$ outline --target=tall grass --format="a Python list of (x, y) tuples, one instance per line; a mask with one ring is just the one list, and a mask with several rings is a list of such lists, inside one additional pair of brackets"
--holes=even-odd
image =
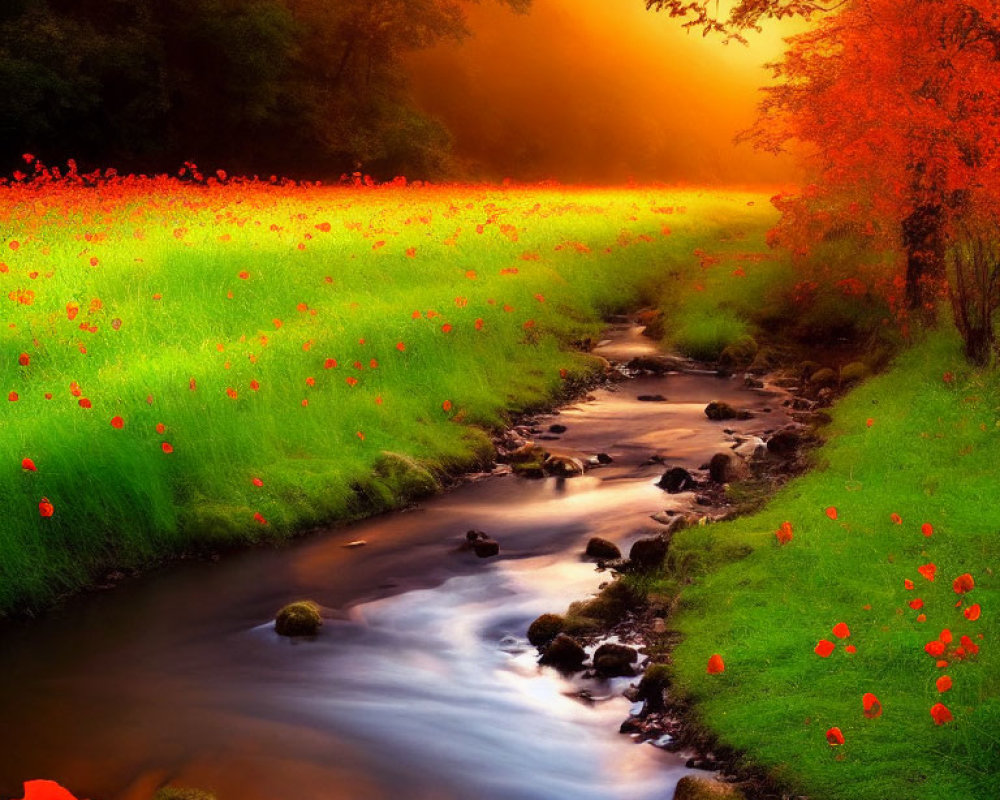
[[(85, 585), (103, 569), (145, 565), (183, 551), (281, 539), (308, 525), (350, 518), (394, 506), (434, 487), (436, 478), (485, 458), (491, 449), (485, 432), (502, 424), (511, 412), (551, 401), (594, 366), (568, 345), (597, 335), (601, 316), (656, 298), (667, 263), (685, 260), (740, 208), (741, 225), (767, 227), (771, 212), (746, 213), (748, 195), (648, 190), (566, 190), (555, 188), (423, 187), (362, 189), (264, 185), (250, 182), (183, 184), (174, 180), (125, 178), (87, 188), (61, 183), (0, 186), (0, 225), (5, 241), (0, 283), (4, 314), (0, 342), (0, 611), (32, 609)], [(55, 507), (51, 518), (39, 515), (43, 496)], [(22, 469), (26, 457), (38, 468)]]

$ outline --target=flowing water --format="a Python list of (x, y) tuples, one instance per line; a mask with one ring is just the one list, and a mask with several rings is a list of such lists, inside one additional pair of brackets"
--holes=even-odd
[[(625, 381), (545, 421), (566, 425), (558, 447), (613, 456), (615, 462), (578, 478), (531, 480), (504, 474), (470, 482), (414, 508), (308, 537), (285, 548), (249, 551), (214, 562), (183, 563), (125, 584), (112, 592), (79, 597), (34, 623), (9, 626), (0, 633), (3, 679), (0, 683), (0, 798), (19, 797), (22, 780), (47, 777), (92, 800), (147, 800), (163, 782), (213, 789), (221, 800), (563, 800), (668, 800), (684, 770), (684, 759), (616, 733), (631, 706), (620, 694), (632, 679), (605, 681), (566, 678), (538, 664), (524, 633), (533, 617), (587, 596), (606, 578), (580, 557), (588, 537), (599, 535), (627, 546), (657, 528), (649, 514), (691, 503), (691, 495), (668, 495), (654, 485), (664, 467), (643, 464), (656, 453), (668, 463), (695, 468), (732, 443), (722, 428), (757, 434), (788, 422), (776, 394), (743, 389), (740, 381), (690, 373)], [(273, 633), (273, 614), (284, 602), (307, 597), (323, 605), (328, 618), (316, 639), (288, 640)], [(598, 353), (615, 360), (654, 350), (633, 328), (622, 327)], [(470, 527), (486, 531), (502, 545), (499, 557), (484, 560), (459, 547)], [(743, 422), (709, 423), (702, 409), (712, 399), (754, 410), (756, 418)], [(639, 402), (643, 394), (664, 394), (668, 402)]]

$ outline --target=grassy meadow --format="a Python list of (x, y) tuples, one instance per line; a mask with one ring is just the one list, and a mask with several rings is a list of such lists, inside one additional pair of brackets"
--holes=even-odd
[[(760, 513), (725, 524), (690, 529), (676, 536), (656, 589), (679, 598), (669, 626), (681, 639), (671, 658), (675, 695), (692, 703), (696, 720), (798, 793), (831, 800), (945, 800), (994, 797), (1000, 768), (1000, 662), (996, 649), (1000, 514), (994, 502), (1000, 446), (1000, 381), (995, 374), (965, 368), (957, 335), (946, 332), (932, 335), (898, 357), (890, 370), (862, 385), (837, 404), (814, 470), (789, 484)], [(709, 674), (706, 662), (714, 653), (723, 656), (724, 673)], [(782, 545), (776, 534), (787, 520), (793, 539)], [(827, 732), (836, 727), (845, 739), (841, 746), (828, 743)], [(877, 697), (877, 705), (866, 713), (866, 694)]]
[(657, 301), (669, 268), (695, 259), (693, 251), (723, 237), (741, 236), (757, 248), (774, 216), (764, 196), (650, 189), (608, 190), (450, 186), (323, 187), (209, 180), (207, 184), (131, 177), (106, 179), (90, 189), (67, 182), (12, 183), (0, 188), (2, 326), (0, 330), (0, 504), (0, 612), (29, 611), (89, 583), (109, 568), (142, 567), (181, 553), (280, 539), (306, 527), (375, 513), (436, 489), (441, 477), (490, 456), (487, 434), (517, 410), (552, 402), (593, 369), (593, 361), (570, 346), (599, 334), (602, 315)]

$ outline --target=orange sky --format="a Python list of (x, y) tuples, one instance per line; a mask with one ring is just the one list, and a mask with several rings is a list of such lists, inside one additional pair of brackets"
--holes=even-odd
[(643, 0), (535, 0), (531, 13), (520, 17), (491, 2), (468, 6), (473, 37), (460, 45), (444, 45), (411, 57), (411, 78), (420, 107), (444, 121), (454, 135), (457, 154), (482, 177), (540, 180), (619, 182), (629, 179), (707, 183), (772, 184), (795, 178), (791, 160), (772, 157), (732, 143), (733, 135), (752, 121), (759, 88), (769, 77), (761, 65), (779, 56), (788, 27), (773, 28), (746, 47), (683, 31), (672, 19), (645, 10)]

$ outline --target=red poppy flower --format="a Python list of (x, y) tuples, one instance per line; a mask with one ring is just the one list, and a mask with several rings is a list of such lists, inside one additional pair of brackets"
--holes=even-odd
[(918, 572), (929, 581), (935, 581), (936, 564), (930, 563), (919, 567), (918, 568)]
[(476, 318), (474, 326), (477, 331), (482, 330), (484, 323), (482, 319), (480, 318)]
[(446, 334), (451, 332), (452, 328), (451, 324), (447, 323), (446, 323), (441, 326), (441, 331)]
[(863, 706), (863, 711), (866, 718), (872, 719), (876, 718), (882, 714), (882, 705), (876, 696), (871, 693), (865, 693), (862, 698)]
[(447, 412), (451, 411), (452, 407), (452, 402), (449, 400), (445, 400), (442, 404), (443, 411)]
[(942, 378), (943, 382), (948, 383), (952, 383), (954, 380), (954, 374), (949, 371), (942, 374)]
[(171, 444), (167, 442), (163, 442), (161, 445), (161, 448), (164, 453), (169, 454), (173, 452), (173, 448)]
[(964, 573), (956, 578), (953, 583), (953, 589), (955, 593), (962, 594), (966, 593), (974, 589), (975, 585), (973, 577), (968, 573)]
[(412, 247), (410, 247), (405, 251), (405, 255), (410, 258), (414, 258), (416, 255), (416, 248)]
[(350, 376), (346, 378), (346, 382), (349, 386), (353, 387), (354, 386), (358, 383), (357, 379), (352, 376)]
[(259, 390), (260, 386), (259, 382), (255, 379), (252, 379), (249, 384), (249, 388), (253, 391)]
[(40, 517), (47, 518), (52, 517), (54, 512), (54, 507), (50, 501), (45, 497), (42, 497), (38, 505)]
[(262, 487), (263, 485), (263, 481), (258, 477), (253, 477), (251, 481), (254, 486), (258, 487)]
[(312, 387), (316, 386), (315, 385), (315, 378), (310, 376), (311, 377), (307, 377), (305, 381), (307, 386)]
[(952, 688), (952, 680), (948, 675), (943, 675), (936, 679), (936, 688), (939, 693), (944, 693)]
[(921, 623), (926, 622), (926, 618), (927, 619), (925, 614), (921, 613), (916, 618), (916, 622)]
[(22, 800), (77, 800), (74, 795), (54, 781), (42, 780), (32, 780), (23, 783), (24, 793)]
[(8, 395), (8, 402), (17, 402), (19, 399), (19, 394), (15, 391), (11, 391)]
[(92, 406), (92, 402), (87, 398), (83, 397), (78, 400), (79, 406), (85, 409), (90, 409)]
[(232, 399), (237, 399), (238, 395), (237, 390), (231, 387), (226, 387), (226, 395)]
[(356, 435), (361, 441), (365, 441), (365, 435), (362, 431), (358, 431), (357, 430)]
[(247, 280), (249, 277), (249, 272), (245, 271), (242, 271), (238, 273), (238, 277), (243, 280)]
[(845, 744), (845, 739), (839, 727), (831, 727), (826, 733), (826, 739), (831, 746), (839, 746)]
[(264, 516), (259, 512), (254, 512), (253, 518), (258, 524), (267, 526), (268, 522)]
[(189, 390), (192, 391), (196, 391), (197, 387), (197, 384), (195, 378), (191, 377), (190, 379), (189, 377)]
[(975, 621), (979, 619), (981, 614), (981, 608), (979, 604), (974, 604), (963, 611), (965, 618), (970, 621)]
[(908, 603), (909, 607), (914, 610), (918, 610), (922, 608), (924, 604), (923, 599), (917, 598)]
[(849, 654), (854, 654), (857, 652), (857, 648), (853, 645), (848, 645), (845, 647), (845, 651)]
[(979, 645), (975, 644), (969, 636), (963, 635), (960, 640), (962, 648), (970, 655), (977, 655), (979, 651)]
[(838, 638), (842, 639), (850, 636), (850, 631), (848, 626), (845, 622), (840, 622), (835, 625), (832, 630), (833, 634)]
[(866, 426), (870, 428), (871, 427), (872, 427), (874, 423), (874, 419), (869, 417), (866, 421)]
[(824, 639), (819, 642), (814, 649), (814, 652), (823, 658), (827, 658), (831, 655), (835, 648), (834, 643)]
[(953, 635), (949, 629), (943, 629), (939, 635), (939, 640), (944, 643), (947, 644), (951, 643), (953, 639)]
[(932, 536), (933, 532), (933, 526), (929, 523), (923, 523), (921, 527), (921, 531), (924, 536), (928, 537)]
[(780, 545), (784, 545), (793, 539), (793, 531), (791, 523), (785, 520), (779, 527), (775, 533), (775, 537)]
[(838, 516), (837, 509), (832, 506), (825, 509), (825, 515), (832, 520), (836, 520)]
[(336, 368), (338, 364), (336, 360), (332, 358), (326, 358), (323, 365), (325, 369), (329, 369)]
[(28, 471), (37, 471), (37, 467), (31, 458), (24, 458), (21, 463), (22, 469)]
[(904, 579), (904, 588), (907, 590), (912, 590), (916, 587), (912, 580), (908, 579)]
[(404, 352), (406, 348), (404, 343), (401, 341), (396, 343), (396, 349), (400, 352)]
[(708, 660), (706, 670), (708, 674), (719, 674), (725, 671), (725, 667), (724, 662), (720, 654), (713, 654)]
[(116, 416), (111, 419), (110, 423), (112, 427), (121, 430), (124, 426), (124, 419), (120, 416)]
[(475, 280), (477, 276), (476, 270), (467, 270), (465, 274), (466, 279)]
[(422, 315), (420, 311), (418, 310), (414, 310), (411, 315), (412, 320), (413, 319), (420, 319)]
[(30, 363), (30, 358), (29, 354), (23, 352), (19, 355), (18, 362), (20, 366), (28, 366)]
[(944, 654), (946, 647), (945, 643), (939, 640), (933, 640), (927, 643), (926, 642), (924, 649), (931, 656), (936, 658)]
[(941, 725), (946, 723), (952, 721), (953, 717), (949, 709), (941, 703), (938, 703), (930, 708), (930, 713), (936, 725)]
[(890, 514), (890, 518), (893, 523), (897, 525), (902, 525), (902, 518), (896, 513)]

